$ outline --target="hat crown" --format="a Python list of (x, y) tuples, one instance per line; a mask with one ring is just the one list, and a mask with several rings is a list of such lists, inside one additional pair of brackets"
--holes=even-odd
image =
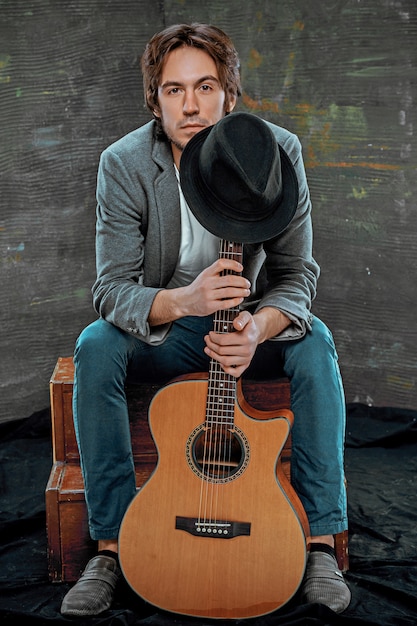
[(240, 113), (230, 115), (223, 119), (221, 124), (214, 125), (201, 149), (199, 163), (200, 174), (205, 184), (215, 196), (228, 205), (230, 211), (243, 220), (263, 219), (273, 212), (282, 192), (282, 182), (279, 149), (271, 131), (261, 119), (249, 114)]

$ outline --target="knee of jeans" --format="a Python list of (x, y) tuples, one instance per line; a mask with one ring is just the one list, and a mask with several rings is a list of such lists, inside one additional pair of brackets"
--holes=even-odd
[(315, 345), (320, 346), (324, 343), (324, 347), (328, 346), (331, 350), (335, 350), (335, 346), (333, 336), (330, 330), (326, 324), (318, 318), (314, 317), (312, 328), (311, 336)]
[(74, 359), (77, 360), (82, 355), (97, 355), (104, 352), (108, 353), (110, 348), (115, 348), (118, 343), (117, 339), (120, 334), (119, 330), (111, 324), (103, 320), (99, 319), (83, 329), (78, 338), (75, 345)]
[(328, 327), (319, 319), (315, 317), (313, 321), (312, 328), (300, 342), (294, 342), (298, 345), (294, 345), (294, 356), (297, 356), (298, 367), (304, 367), (306, 371), (314, 371), (318, 363), (323, 364), (326, 362), (333, 362), (338, 359), (332, 334)]

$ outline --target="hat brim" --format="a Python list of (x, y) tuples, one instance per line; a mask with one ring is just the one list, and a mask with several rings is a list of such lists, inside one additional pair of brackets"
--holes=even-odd
[(180, 164), (180, 181), (183, 194), (190, 209), (198, 221), (211, 233), (225, 240), (241, 243), (259, 243), (276, 237), (289, 225), (295, 213), (298, 203), (298, 180), (292, 163), (286, 152), (279, 145), (283, 186), (282, 196), (278, 199), (275, 208), (267, 218), (257, 220), (255, 210), (253, 220), (239, 220), (228, 211), (227, 204), (208, 190), (200, 174), (199, 167), (199, 154), (205, 140), (213, 127), (213, 125), (197, 133), (187, 144), (182, 154)]

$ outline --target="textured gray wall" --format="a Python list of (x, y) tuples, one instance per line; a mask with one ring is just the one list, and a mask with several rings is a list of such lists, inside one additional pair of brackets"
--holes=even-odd
[(95, 177), (100, 151), (109, 143), (149, 119), (145, 109), (138, 60), (149, 37), (164, 26), (181, 21), (208, 21), (225, 29), (234, 39), (241, 58), (244, 93), (239, 107), (289, 128), (301, 138), (314, 206), (315, 254), (323, 269), (314, 311), (330, 325), (336, 338), (348, 401), (412, 408), (417, 407), (415, 314), (417, 149), (415, 136), (417, 87), (417, 6), (414, 0), (269, 0), (206, 0), (172, 0), (151, 3), (146, 0), (37, 0), (3, 0), (0, 4), (0, 273), (0, 422), (25, 417), (49, 404), (48, 383), (57, 357), (71, 355), (78, 332), (95, 317), (91, 304), (90, 288), (94, 278)]

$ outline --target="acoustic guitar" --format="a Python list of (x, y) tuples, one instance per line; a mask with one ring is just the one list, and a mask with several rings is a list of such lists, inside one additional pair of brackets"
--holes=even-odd
[[(303, 508), (282, 469), (280, 455), (291, 429), (293, 416), (291, 411), (258, 411), (245, 402), (238, 379), (225, 373), (217, 361), (211, 360), (208, 374), (183, 377), (170, 383), (157, 392), (149, 408), (150, 429), (158, 451), (158, 462), (154, 472), (132, 501), (123, 520), (119, 537), (119, 556), (124, 577), (135, 592), (146, 601), (164, 610), (189, 616), (230, 619), (249, 618), (267, 614), (283, 606), (294, 596), (302, 581), (307, 557), (306, 540), (308, 526)], [(215, 314), (214, 330), (221, 333), (230, 332), (237, 310), (228, 309)], [(242, 245), (222, 240), (220, 256), (241, 260)]]

